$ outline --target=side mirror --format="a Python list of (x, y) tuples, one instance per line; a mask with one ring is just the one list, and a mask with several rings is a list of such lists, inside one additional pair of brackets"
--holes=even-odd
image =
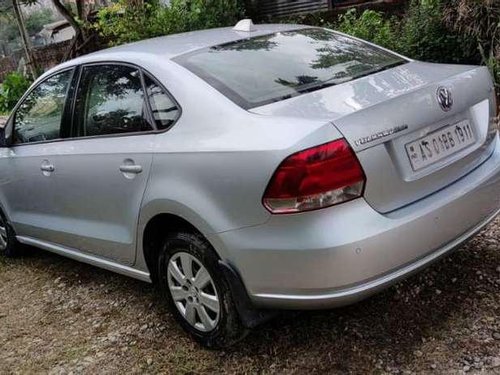
[(13, 117), (15, 116), (10, 116), (10, 117), (4, 126), (0, 127), (0, 147), (10, 147), (10, 143), (12, 130)]
[(0, 147), (7, 147), (7, 141), (5, 135), (5, 127), (0, 127)]

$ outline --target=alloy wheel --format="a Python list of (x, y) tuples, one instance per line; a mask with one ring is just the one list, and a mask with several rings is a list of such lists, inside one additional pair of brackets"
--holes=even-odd
[(182, 316), (191, 326), (200, 331), (205, 332), (209, 332), (215, 329), (219, 321), (221, 308), (220, 301), (214, 282), (208, 271), (197, 258), (190, 254), (185, 252), (177, 252), (169, 260), (167, 272), (169, 290), (175, 305)]

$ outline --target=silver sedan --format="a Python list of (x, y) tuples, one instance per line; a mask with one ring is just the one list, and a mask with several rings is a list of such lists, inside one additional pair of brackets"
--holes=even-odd
[(158, 285), (180, 324), (203, 344), (212, 347), (227, 346), (243, 337), (248, 329), (274, 315), (274, 310), (330, 308), (356, 302), (430, 264), (474, 235), (500, 212), (500, 146), (493, 81), (485, 67), (433, 64), (414, 61), (377, 46), (327, 29), (296, 25), (254, 25), (246, 19), (233, 28), (206, 30), (147, 40), (94, 53), (59, 65), (38, 79), (21, 100), (0, 135), (0, 248), (7, 257), (20, 254), (24, 243)]

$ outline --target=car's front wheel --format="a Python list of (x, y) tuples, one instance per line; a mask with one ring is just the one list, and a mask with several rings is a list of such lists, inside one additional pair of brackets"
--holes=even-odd
[(4, 215), (0, 211), (0, 255), (7, 257), (13, 257), (21, 255), (22, 251), (21, 246), (17, 240), (15, 232), (6, 219)]
[(248, 332), (243, 326), (238, 315), (228, 283), (218, 268), (218, 258), (210, 244), (200, 234), (184, 232), (168, 235), (160, 252), (158, 266), (159, 285), (171, 308), (172, 312), (183, 328), (196, 338), (202, 345), (212, 348), (220, 348), (229, 346), (243, 338)]

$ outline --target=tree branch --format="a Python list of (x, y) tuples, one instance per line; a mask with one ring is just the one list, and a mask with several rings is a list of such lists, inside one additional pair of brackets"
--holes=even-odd
[(84, 17), (84, 12), (85, 8), (83, 2), (84, 1), (80, 1), (76, 0), (77, 13), (77, 17), (82, 21), (83, 21), (85, 16)]
[(79, 24), (76, 20), (73, 15), (64, 5), (61, 1), (62, 0), (52, 0), (52, 2), (58, 11), (68, 22), (71, 25), (75, 31), (75, 38), (80, 40), (83, 39), (83, 34), (82, 29)]

